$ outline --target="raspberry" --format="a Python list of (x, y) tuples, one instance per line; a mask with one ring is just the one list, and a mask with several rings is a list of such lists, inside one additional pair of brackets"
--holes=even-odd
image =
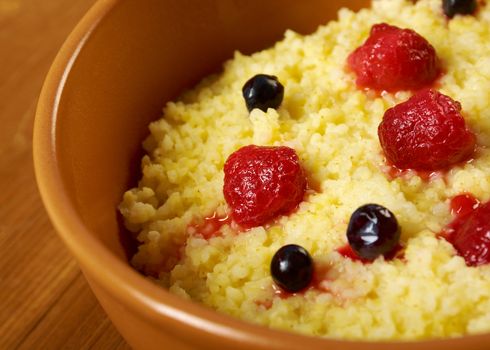
[(477, 266), (490, 263), (490, 202), (488, 202), (475, 209), (464, 217), (461, 225), (456, 226), (455, 230), (448, 239), (457, 251), (459, 255), (463, 257), (468, 266)]
[(431, 44), (424, 38), (411, 29), (403, 29), (383, 23), (374, 25), (366, 42), (349, 55), (347, 62), (349, 67), (357, 76), (356, 84), (360, 87), (364, 87), (392, 92), (400, 90), (418, 89), (432, 83), (437, 77), (439, 73), (439, 64), (435, 50)]
[(465, 122), (460, 113), (461, 109), (460, 103), (453, 100), (449, 97), (431, 89), (426, 89), (417, 93), (408, 100), (389, 109), (385, 113), (382, 121), (378, 128), (379, 139), (387, 160), (395, 166), (401, 169), (428, 170), (439, 170), (464, 160), (471, 156), (475, 147), (475, 135), (466, 128)]
[(232, 210), (232, 218), (241, 226), (247, 228), (262, 225), (276, 216), (289, 213), (302, 201), (306, 187), (306, 179), (295, 151), (288, 147), (271, 147), (250, 145), (241, 148), (229, 156), (224, 166), (224, 198)]

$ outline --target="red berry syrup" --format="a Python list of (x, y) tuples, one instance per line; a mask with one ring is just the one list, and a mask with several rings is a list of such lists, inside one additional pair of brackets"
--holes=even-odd
[(205, 217), (202, 223), (197, 225), (190, 225), (188, 231), (191, 234), (198, 234), (202, 235), (204, 239), (208, 239), (219, 236), (220, 234), (221, 227), (225, 225), (230, 225), (232, 222), (230, 215), (223, 216), (219, 216), (215, 211), (211, 216)]

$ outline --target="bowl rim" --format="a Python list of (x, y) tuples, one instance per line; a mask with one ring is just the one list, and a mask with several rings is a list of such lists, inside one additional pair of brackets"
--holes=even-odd
[(415, 344), (447, 349), (466, 348), (483, 344), (490, 339), (490, 335), (471, 335), (458, 338), (415, 341), (359, 341), (314, 337), (263, 327), (215, 311), (175, 295), (149, 281), (115, 256), (90, 234), (90, 230), (83, 222), (65, 191), (57, 160), (56, 132), (59, 106), (67, 79), (80, 52), (99, 26), (124, 0), (98, 0), (79, 22), (61, 47), (48, 73), (41, 91), (36, 111), (33, 136), (33, 154), (36, 179), (43, 203), (58, 234), (75, 257), (89, 278), (133, 313), (157, 326), (163, 323), (167, 325), (170, 319), (177, 321), (168, 328), (182, 340), (185, 336), (185, 329), (189, 326), (204, 336), (230, 341), (230, 345), (238, 341), (249, 346), (267, 349), (295, 349), (294, 344), (300, 344), (301, 348), (307, 347), (316, 348), (355, 346), (359, 350), (412, 349)]

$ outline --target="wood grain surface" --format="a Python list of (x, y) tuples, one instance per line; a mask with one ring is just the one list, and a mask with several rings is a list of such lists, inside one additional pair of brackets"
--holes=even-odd
[(0, 0), (0, 349), (129, 349), (127, 345), (112, 325), (90, 290), (76, 263), (57, 236), (43, 207), (35, 182), (32, 160), (32, 127), (37, 100), (43, 80), (56, 53), (71, 30), (95, 0)]

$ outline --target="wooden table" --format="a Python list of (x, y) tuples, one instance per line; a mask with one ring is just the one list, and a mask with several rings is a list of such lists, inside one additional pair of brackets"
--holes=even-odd
[(0, 349), (80, 349), (84, 348), (107, 349), (125, 349), (129, 348), (110, 322), (89, 288), (76, 263), (57, 236), (43, 207), (35, 182), (32, 160), (32, 128), (37, 99), (46, 73), (58, 49), (76, 23), (95, 0), (0, 0)]

